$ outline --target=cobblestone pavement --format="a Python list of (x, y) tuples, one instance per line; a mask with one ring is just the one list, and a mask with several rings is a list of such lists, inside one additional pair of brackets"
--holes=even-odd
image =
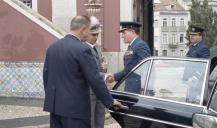
[[(0, 98), (0, 128), (49, 128), (49, 113), (42, 111), (42, 106), (41, 108), (43, 102), (42, 100), (38, 101), (32, 100), (28, 100), (28, 101), (20, 99), (16, 100), (12, 99), (4, 99)], [(112, 119), (112, 117), (107, 115), (108, 118), (105, 121), (105, 128), (120, 128), (120, 127), (116, 122), (116, 121)]]

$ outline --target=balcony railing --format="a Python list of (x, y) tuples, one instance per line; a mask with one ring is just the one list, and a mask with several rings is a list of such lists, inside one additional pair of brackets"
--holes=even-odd
[(162, 32), (186, 32), (186, 27), (184, 26), (162, 26), (161, 29)]
[(169, 46), (168, 47), (171, 49), (176, 49), (178, 46), (177, 42), (176, 44), (172, 43), (171, 43), (167, 45)]

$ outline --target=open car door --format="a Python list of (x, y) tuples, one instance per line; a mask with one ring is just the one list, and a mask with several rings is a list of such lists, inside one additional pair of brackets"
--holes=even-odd
[[(194, 113), (198, 113), (202, 112), (205, 107), (204, 105), (204, 99), (208, 99), (206, 96), (207, 86), (209, 74), (210, 60), (202, 59), (193, 59), (161, 57), (152, 57), (145, 60), (133, 68), (131, 72), (126, 75), (123, 79), (116, 84), (111, 92), (113, 97), (121, 102), (126, 107), (117, 111), (113, 110), (110, 110), (112, 116), (123, 128), (128, 127), (132, 128), (157, 127), (155, 128), (180, 127), (187, 128), (192, 127), (192, 117)], [(131, 76), (137, 76), (133, 82), (130, 82), (131, 86), (140, 86), (140, 91), (136, 93), (135, 92), (125, 91), (125, 87), (128, 81)]]
[(193, 117), (193, 127), (196, 128), (217, 128), (217, 90), (216, 88), (217, 84), (217, 80), (216, 78), (214, 85), (214, 87), (212, 91), (210, 99), (207, 105), (207, 109), (206, 107), (203, 113), (196, 113)]

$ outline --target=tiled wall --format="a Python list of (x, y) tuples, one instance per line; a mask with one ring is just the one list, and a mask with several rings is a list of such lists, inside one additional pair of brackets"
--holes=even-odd
[(15, 97), (22, 97), (39, 98), (43, 98), (44, 96), (43, 80), (42, 77), (43, 63), (39, 62), (0, 62), (0, 96)]

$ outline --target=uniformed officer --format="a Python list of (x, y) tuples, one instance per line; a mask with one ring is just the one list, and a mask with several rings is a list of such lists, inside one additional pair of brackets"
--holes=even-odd
[(191, 45), (189, 50), (186, 55), (188, 57), (203, 58), (209, 58), (210, 56), (210, 51), (204, 40), (203, 41), (204, 35), (204, 29), (202, 27), (196, 26), (194, 26), (194, 25), (190, 27), (190, 33), (189, 31)]
[[(196, 103), (199, 104), (202, 85), (201, 82), (204, 72), (200, 69), (204, 69), (202, 68), (194, 68), (190, 63), (186, 65), (183, 76), (183, 82), (187, 85), (188, 89), (187, 88), (186, 102)], [(199, 26), (192, 25), (189, 32), (191, 45), (189, 50), (186, 55), (187, 57), (202, 58), (209, 58), (210, 56), (210, 51), (204, 40), (203, 41), (204, 35), (204, 28), (203, 28)]]
[[(121, 33), (125, 43), (129, 44), (128, 47), (128, 48), (124, 55), (124, 69), (121, 71), (111, 75), (110, 73), (107, 78), (108, 82), (117, 81), (121, 80), (132, 68), (142, 60), (145, 58), (150, 56), (151, 54), (150, 48), (149, 47), (146, 42), (144, 42), (139, 36), (138, 37), (141, 25), (142, 24), (140, 24), (136, 22), (121, 22), (120, 25), (122, 26), (120, 30), (118, 31)], [(139, 76), (135, 74), (132, 74), (126, 79), (125, 84), (125, 89), (123, 89), (127, 92), (138, 93), (140, 93), (141, 89), (141, 85), (140, 76)]]

